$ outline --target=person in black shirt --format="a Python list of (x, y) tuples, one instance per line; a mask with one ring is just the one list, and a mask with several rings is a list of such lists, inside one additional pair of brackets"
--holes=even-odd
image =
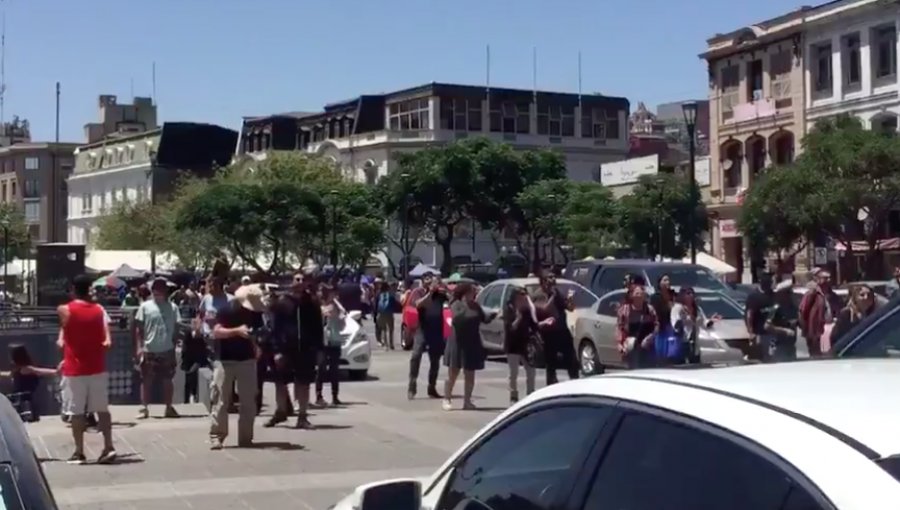
[[(232, 397), (232, 385), (236, 383), (238, 393), (244, 402), (255, 402), (257, 391), (257, 368), (256, 359), (258, 355), (257, 337), (263, 325), (263, 315), (268, 307), (266, 292), (258, 285), (247, 285), (237, 290), (234, 300), (217, 313), (217, 322), (212, 331), (217, 358), (214, 363), (213, 378), (210, 395), (211, 406), (209, 431), (211, 448), (216, 450), (221, 449), (228, 434), (228, 411)], [(257, 410), (252, 406), (241, 405), (238, 423), (238, 445), (244, 447), (252, 445), (253, 435), (253, 426)]]
[(540, 281), (541, 291), (547, 299), (540, 307), (537, 319), (543, 321), (549, 318), (553, 318), (552, 325), (541, 330), (545, 346), (546, 370), (546, 385), (557, 383), (557, 369), (565, 369), (568, 373), (570, 379), (577, 379), (579, 375), (579, 369), (574, 348), (574, 340), (568, 326), (566, 312), (574, 310), (574, 291), (570, 291), (567, 296), (562, 295), (556, 286), (556, 277), (549, 269), (541, 272)]
[(436, 388), (440, 367), (440, 360), (443, 355), (445, 346), (444, 329), (445, 324), (444, 309), (448, 299), (446, 288), (442, 286), (440, 281), (429, 273), (423, 276), (423, 285), (427, 289), (427, 293), (415, 303), (418, 314), (418, 327), (415, 335), (414, 344), (410, 360), (408, 399), (414, 399), (417, 391), (417, 381), (423, 353), (427, 351), (429, 359), (428, 386), (428, 397), (437, 399), (442, 398)]
[(277, 410), (265, 426), (271, 427), (288, 419), (290, 404), (287, 382), (294, 381), (297, 403), (297, 418), (296, 427), (306, 429), (313, 428), (308, 419), (310, 385), (316, 381), (316, 367), (317, 357), (323, 345), (324, 327), (315, 281), (300, 274), (296, 274), (290, 292), (281, 297), (273, 308), (273, 337), (278, 353), (275, 358), (278, 376), (276, 391)]
[(797, 329), (799, 317), (799, 311), (793, 300), (793, 287), (790, 279), (780, 283), (775, 287), (773, 295), (773, 306), (769, 317), (765, 325), (765, 330), (769, 336), (768, 354), (767, 359), (773, 361), (791, 361), (796, 359), (796, 351)]
[(771, 309), (774, 304), (773, 298), (772, 277), (768, 273), (760, 276), (759, 289), (748, 296), (745, 307), (745, 324), (750, 337), (750, 344), (745, 354), (752, 359), (762, 359), (767, 351), (768, 343), (766, 336), (766, 323), (771, 315)]

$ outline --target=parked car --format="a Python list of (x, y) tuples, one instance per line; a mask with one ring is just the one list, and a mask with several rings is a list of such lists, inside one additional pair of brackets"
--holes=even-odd
[[(401, 347), (405, 350), (412, 350), (415, 336), (418, 326), (418, 312), (413, 302), (408, 300), (402, 304), (401, 325), (400, 337)], [(445, 340), (450, 337), (452, 314), (448, 306), (444, 306), (444, 317), (445, 321), (444, 332), (444, 336)]]
[(9, 510), (54, 510), (58, 508), (39, 461), (35, 454), (24, 424), (10, 402), (4, 395), (0, 394), (0, 509)]
[(429, 477), (381, 481), (361, 486), (334, 506), (334, 510), (377, 510), (464, 509), (493, 510), (550, 508), (581, 509), (671, 509), (884, 510), (896, 508), (900, 497), (900, 438), (895, 429), (900, 420), (900, 393), (884, 390), (900, 386), (900, 362), (893, 360), (845, 360), (755, 365), (703, 370), (678, 369), (623, 372), (569, 381), (543, 388), (504, 412), (476, 434)]
[[(489, 352), (502, 352), (504, 343), (505, 330), (503, 320), (502, 313), (511, 295), (511, 288), (516, 287), (525, 288), (530, 294), (534, 294), (539, 288), (539, 280), (535, 277), (529, 278), (518, 278), (498, 280), (488, 285), (479, 293), (477, 300), (486, 313), (495, 312), (499, 314), (489, 323), (481, 325), (481, 335), (482, 343)], [(574, 300), (576, 311), (567, 314), (570, 331), (574, 331), (575, 318), (584, 310), (589, 310), (593, 308), (598, 300), (597, 296), (583, 286), (568, 280), (561, 279), (556, 281), (558, 290), (565, 295), (570, 291), (574, 292)]]
[[(714, 364), (741, 362), (748, 344), (749, 336), (745, 326), (742, 307), (722, 293), (699, 290), (695, 293), (698, 305), (701, 324), (712, 323), (699, 329), (699, 344), (701, 351), (701, 362)], [(603, 373), (605, 367), (624, 367), (616, 338), (617, 312), (625, 297), (625, 290), (616, 290), (605, 295), (599, 299), (597, 306), (590, 311), (580, 314), (576, 321), (574, 339), (582, 374), (589, 375)], [(714, 323), (708, 320), (717, 314), (721, 319)]]
[(355, 310), (348, 312), (341, 335), (343, 339), (340, 368), (348, 371), (348, 375), (351, 380), (365, 380), (370, 369), (372, 353), (372, 342), (359, 322), (361, 315), (360, 311)]
[(896, 358), (900, 357), (900, 296), (896, 296), (886, 303), (877, 308), (875, 312), (861, 321), (846, 333), (832, 346), (831, 355), (838, 358), (862, 358), (885, 357)]
[(668, 274), (673, 287), (689, 286), (698, 289), (704, 289), (724, 293), (743, 306), (748, 294), (744, 291), (731, 288), (708, 269), (700, 265), (677, 262), (661, 262), (637, 259), (626, 259), (624, 260), (608, 260), (574, 261), (567, 266), (563, 276), (588, 288), (596, 295), (601, 296), (622, 288), (625, 277), (630, 274), (643, 277), (650, 292), (654, 291), (658, 280), (663, 275)]

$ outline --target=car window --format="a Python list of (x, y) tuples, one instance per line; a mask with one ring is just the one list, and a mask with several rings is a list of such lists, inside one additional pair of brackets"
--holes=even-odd
[(574, 292), (573, 300), (575, 308), (578, 309), (592, 308), (596, 302), (596, 298), (582, 286), (572, 283), (558, 283), (557, 285), (563, 296), (567, 295), (570, 290)]
[(647, 267), (648, 282), (655, 287), (660, 277), (664, 275), (669, 275), (672, 287), (683, 287), (688, 286), (697, 289), (705, 289), (719, 291), (726, 291), (730, 290), (725, 283), (714, 275), (711, 271), (701, 266), (688, 265), (682, 266), (675, 266), (661, 265)]
[(627, 268), (623, 267), (609, 267), (601, 271), (597, 281), (597, 284), (592, 287), (593, 290), (601, 294), (615, 290), (623, 287), (625, 277), (632, 271)]
[[(597, 472), (584, 509), (675, 510), (689, 510), (726, 508), (730, 510), (780, 510), (788, 497), (793, 485), (785, 473), (770, 461), (739, 444), (717, 435), (650, 415), (635, 412), (625, 416)], [(818, 506), (794, 507), (815, 510)]]
[(437, 510), (453, 510), (463, 508), (483, 508), (487, 510), (539, 510), (553, 508), (557, 498), (566, 495), (559, 491), (574, 480), (585, 457), (611, 413), (610, 407), (562, 405), (542, 409), (518, 418), (486, 441), (454, 467), (454, 472), (438, 505)]
[(600, 299), (597, 310), (597, 314), (616, 318), (618, 310), (624, 299), (625, 295), (624, 291), (618, 291), (605, 295)]
[(0, 464), (0, 507), (4, 510), (21, 510), (23, 506), (13, 475), (9, 465), (4, 465)]
[(894, 303), (884, 306), (894, 306), (881, 320), (868, 325), (868, 329), (864, 326), (852, 329), (844, 336), (846, 342), (841, 342), (834, 347), (834, 352), (838, 353), (838, 357), (862, 358), (871, 357), (900, 357), (900, 312), (900, 308)]
[(483, 307), (492, 308), (499, 308), (500, 304), (500, 300), (502, 296), (502, 292), (504, 285), (500, 284), (491, 286), (485, 289), (479, 297), (479, 302)]
[(700, 308), (706, 317), (712, 317), (717, 314), (724, 320), (743, 320), (744, 314), (740, 307), (724, 296), (720, 294), (704, 293), (698, 293), (696, 296)]

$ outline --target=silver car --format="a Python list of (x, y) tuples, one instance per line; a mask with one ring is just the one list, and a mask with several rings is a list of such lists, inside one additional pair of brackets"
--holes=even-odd
[[(700, 330), (698, 339), (701, 352), (701, 363), (708, 364), (734, 363), (743, 361), (743, 349), (748, 345), (749, 336), (744, 323), (743, 311), (735, 301), (720, 292), (697, 290), (695, 294), (699, 307), (700, 323), (704, 325)], [(593, 311), (580, 313), (576, 321), (574, 335), (575, 346), (583, 375), (601, 374), (606, 366), (621, 367), (625, 366), (616, 340), (617, 312), (625, 296), (625, 290), (616, 290), (601, 297)], [(715, 321), (710, 319), (717, 317)]]

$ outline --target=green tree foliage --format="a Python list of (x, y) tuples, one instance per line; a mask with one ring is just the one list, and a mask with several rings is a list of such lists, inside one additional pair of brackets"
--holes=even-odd
[(696, 243), (699, 247), (702, 233), (707, 229), (707, 220), (705, 208), (699, 198), (699, 191), (695, 187), (692, 200), (691, 186), (688, 180), (678, 175), (667, 173), (641, 176), (632, 193), (622, 198), (620, 204), (621, 219), (625, 228), (625, 235), (633, 248), (641, 248), (649, 255), (659, 255), (672, 258), (681, 258), (689, 251), (691, 226), (693, 225)]
[(520, 238), (520, 253), (529, 254), (527, 258), (535, 271), (539, 268), (541, 259), (540, 252), (541, 241), (549, 239), (558, 240), (564, 239), (567, 233), (566, 229), (565, 206), (569, 201), (572, 183), (566, 179), (539, 180), (525, 187), (516, 197), (515, 202), (517, 209), (519, 232), (525, 237), (524, 241)]
[(610, 190), (598, 183), (590, 182), (582, 182), (570, 184), (569, 197), (563, 212), (566, 225), (567, 241), (572, 247), (575, 256), (579, 258), (599, 255), (605, 250), (620, 243), (622, 236), (619, 207), (618, 203)]
[(363, 267), (370, 257), (383, 245), (385, 238), (384, 222), (379, 209), (376, 191), (362, 183), (352, 182), (341, 182), (330, 191), (325, 204), (325, 235), (321, 237), (325, 243), (319, 252), (330, 254), (333, 250), (341, 266)]
[(2, 246), (0, 246), (0, 263), (5, 263), (16, 258), (25, 258), (30, 247), (30, 241), (27, 227), (24, 220), (22, 213), (19, 209), (7, 203), (0, 203), (0, 226), (4, 227), (3, 235), (8, 236), (8, 240), (0, 241), (6, 243), (7, 253), (3, 253)]

